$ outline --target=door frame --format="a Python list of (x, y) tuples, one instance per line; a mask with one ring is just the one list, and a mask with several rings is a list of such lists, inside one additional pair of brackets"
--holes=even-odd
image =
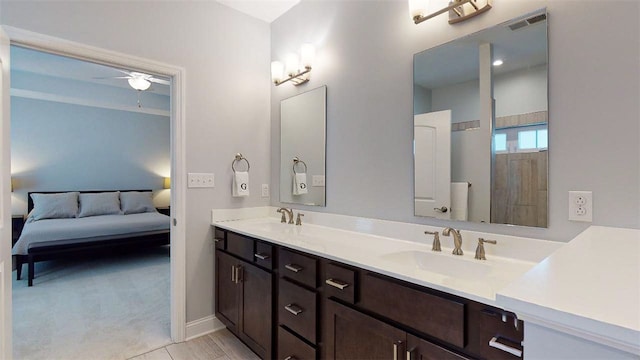
[(171, 218), (172, 216), (170, 255), (170, 268), (171, 337), (174, 342), (181, 342), (185, 340), (186, 332), (186, 228), (185, 224), (186, 198), (186, 131), (185, 120), (186, 116), (185, 97), (185, 68), (88, 45), (8, 26), (1, 26), (9, 37), (11, 44), (110, 66), (121, 67), (170, 77), (172, 81), (171, 92), (171, 113), (170, 122), (171, 142)]

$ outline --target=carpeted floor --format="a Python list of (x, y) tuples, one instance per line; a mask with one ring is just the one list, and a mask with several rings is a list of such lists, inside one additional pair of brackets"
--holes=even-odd
[[(141, 253), (124, 254), (74, 261), (50, 261), (36, 264), (36, 276), (33, 287), (28, 288), (26, 280), (16, 281), (14, 270), (13, 293), (13, 339), (15, 359), (58, 359), (62, 360), (81, 359), (125, 359), (170, 344), (170, 266), (169, 251), (168, 247), (148, 249)], [(26, 275), (26, 265), (23, 271), (23, 280)]]

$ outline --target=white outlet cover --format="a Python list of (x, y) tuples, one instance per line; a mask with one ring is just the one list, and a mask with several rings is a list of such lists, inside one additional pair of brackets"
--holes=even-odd
[(269, 191), (269, 185), (267, 184), (262, 184), (261, 187), (262, 197), (268, 198), (270, 196)]
[(593, 197), (591, 191), (569, 191), (569, 214), (568, 219), (571, 221), (592, 222), (593, 212)]

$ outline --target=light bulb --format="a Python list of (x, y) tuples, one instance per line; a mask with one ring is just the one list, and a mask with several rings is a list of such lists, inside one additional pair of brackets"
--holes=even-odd
[(147, 80), (141, 77), (133, 77), (128, 79), (128, 82), (130, 86), (136, 90), (142, 91), (146, 90), (150, 87), (151, 83)]
[(282, 62), (278, 61), (273, 61), (271, 64), (271, 73), (272, 81), (275, 82), (280, 82), (283, 78), (284, 70), (284, 66)]
[(503, 60), (499, 59), (498, 59), (493, 62), (493, 66), (500, 66), (504, 63)]
[(422, 17), (423, 16), (427, 13), (428, 5), (428, 0), (409, 0), (409, 10), (412, 21), (416, 16), (418, 16)]
[(292, 53), (288, 55), (287, 54), (286, 61), (285, 70), (287, 75), (290, 76), (297, 74), (299, 70), (299, 60), (297, 55)]
[(303, 44), (301, 48), (301, 65), (306, 68), (311, 68), (315, 57), (315, 49), (313, 45), (309, 44)]

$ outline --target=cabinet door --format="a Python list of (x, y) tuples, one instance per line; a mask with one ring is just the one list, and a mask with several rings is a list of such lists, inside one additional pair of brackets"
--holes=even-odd
[(327, 358), (351, 360), (358, 359), (402, 359), (405, 352), (406, 333), (396, 328), (357, 311), (332, 301), (328, 301), (325, 322), (327, 328)]
[(273, 321), (272, 290), (273, 282), (271, 273), (261, 269), (254, 265), (243, 262), (240, 271), (240, 284), (242, 284), (242, 321), (241, 332), (243, 337), (251, 348), (264, 359), (268, 359), (272, 358)]
[(407, 348), (406, 360), (463, 360), (468, 358), (450, 351), (439, 346), (407, 333), (407, 343), (406, 350)]
[(216, 251), (215, 279), (216, 279), (215, 287), (216, 295), (216, 315), (232, 332), (236, 332), (239, 322), (240, 296), (240, 286), (234, 281), (234, 271), (239, 261), (228, 255), (220, 251)]

